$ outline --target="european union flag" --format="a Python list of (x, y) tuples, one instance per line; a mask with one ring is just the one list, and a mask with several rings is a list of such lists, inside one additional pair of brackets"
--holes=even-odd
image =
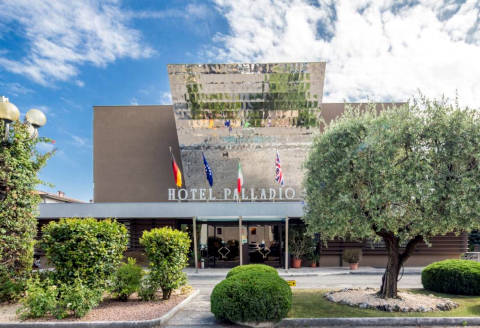
[(210, 186), (212, 187), (213, 185), (213, 174), (211, 169), (205, 157), (203, 152), (202, 151), (203, 160), (205, 168), (206, 178), (208, 181)]

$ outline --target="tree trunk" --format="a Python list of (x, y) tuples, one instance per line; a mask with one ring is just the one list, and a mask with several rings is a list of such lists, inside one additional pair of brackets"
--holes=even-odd
[(173, 289), (162, 289), (162, 295), (164, 300), (166, 300), (170, 299), (171, 294), (172, 290)]
[(383, 237), (387, 250), (387, 254), (388, 258), (387, 265), (385, 272), (382, 278), (382, 284), (379, 295), (383, 298), (397, 298), (397, 285), (399, 272), (402, 264), (399, 249), (399, 239), (392, 234)]
[(408, 242), (403, 253), (400, 253), (399, 238), (392, 233), (382, 233), (381, 235), (385, 243), (388, 258), (386, 270), (382, 278), (382, 285), (379, 294), (380, 297), (385, 298), (397, 298), (397, 286), (399, 273), (402, 266), (413, 252), (417, 244), (423, 241), (423, 237), (419, 235), (412, 239)]

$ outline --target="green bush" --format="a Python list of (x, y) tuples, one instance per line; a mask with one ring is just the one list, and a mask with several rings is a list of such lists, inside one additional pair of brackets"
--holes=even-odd
[(136, 260), (133, 258), (128, 258), (126, 263), (122, 263), (116, 272), (113, 281), (112, 288), (112, 292), (114, 296), (123, 301), (126, 301), (130, 295), (139, 290), (142, 278), (143, 272), (142, 268), (136, 264)]
[(54, 315), (57, 319), (61, 319), (72, 313), (75, 317), (82, 317), (88, 313), (93, 307), (97, 306), (102, 299), (103, 290), (99, 288), (92, 289), (85, 285), (79, 280), (75, 281), (71, 284), (63, 284), (55, 285), (51, 279), (40, 280), (37, 276), (28, 282), (25, 296), (21, 301), (22, 306), (18, 311), (22, 319), (44, 317), (48, 315)]
[(85, 219), (62, 219), (58, 222), (51, 222), (42, 229), (43, 233), (41, 244), (49, 260), (55, 267), (55, 276), (58, 281), (68, 284), (77, 279), (81, 279), (83, 283), (93, 289), (100, 287), (105, 287), (119, 264), (127, 247), (127, 230), (123, 225), (109, 219), (98, 221), (92, 218)]
[(262, 264), (249, 264), (247, 265), (237, 266), (230, 270), (227, 274), (226, 278), (229, 278), (238, 274), (241, 273), (248, 271), (249, 272), (255, 271), (256, 272), (261, 272), (270, 273), (278, 276), (278, 273), (276, 269), (270, 266)]
[(433, 263), (423, 269), (421, 276), (423, 287), (428, 290), (444, 293), (466, 295), (480, 295), (480, 263), (478, 262), (467, 260), (455, 260), (451, 259)]
[(141, 245), (145, 247), (145, 251), (149, 260), (150, 272), (150, 279), (162, 289), (163, 299), (169, 299), (171, 294), (172, 290), (186, 283), (186, 275), (181, 271), (188, 265), (188, 254), (191, 242), (188, 233), (173, 229), (169, 227), (157, 228), (144, 232), (140, 241)]
[(278, 321), (286, 316), (291, 307), (292, 301), (292, 292), (286, 281), (279, 276), (275, 275), (270, 272), (249, 271), (247, 270), (230, 277), (224, 280), (215, 286), (211, 295), (211, 311), (215, 316), (219, 320), (234, 322), (255, 322)]
[(139, 298), (143, 301), (151, 301), (155, 299), (155, 295), (157, 291), (160, 287), (153, 281), (151, 280), (150, 276), (145, 277), (147, 278), (142, 279), (138, 292), (138, 294)]
[(88, 312), (99, 304), (102, 299), (103, 289), (101, 288), (91, 288), (84, 284), (79, 279), (72, 284), (66, 284), (60, 285), (59, 290), (60, 299), (58, 299), (57, 308), (54, 314), (58, 319), (64, 318), (71, 313), (78, 318), (85, 316)]
[(10, 275), (6, 271), (8, 270), (2, 270), (0, 267), (0, 302), (6, 301), (10, 302), (18, 300), (24, 292), (26, 283), (25, 279), (16, 279)]
[(58, 294), (58, 290), (56, 286), (52, 285), (50, 280), (42, 281), (37, 277), (35, 277), (28, 282), (26, 292), (24, 297), (21, 301), (22, 306), (18, 311), (21, 319), (32, 318), (37, 318), (46, 316), (48, 314), (53, 314), (56, 310)]

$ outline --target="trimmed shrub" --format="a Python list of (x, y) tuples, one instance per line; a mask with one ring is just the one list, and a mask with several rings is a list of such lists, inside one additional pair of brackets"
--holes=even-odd
[(286, 281), (279, 276), (275, 275), (270, 272), (249, 271), (247, 270), (230, 277), (217, 284), (213, 290), (211, 296), (211, 311), (215, 316), (219, 320), (234, 322), (255, 322), (278, 321), (286, 316), (291, 307), (292, 301), (292, 292)]
[(444, 293), (464, 295), (480, 295), (480, 263), (469, 260), (453, 260), (446, 260), (433, 263), (423, 269), (421, 276), (423, 287), (428, 290)]
[(229, 278), (238, 274), (241, 273), (248, 271), (249, 272), (259, 272), (270, 273), (275, 275), (278, 276), (278, 273), (276, 269), (270, 266), (262, 264), (249, 264), (247, 265), (237, 266), (231, 269), (227, 274), (226, 278)]
[(150, 278), (153, 284), (158, 286), (162, 289), (163, 299), (169, 299), (173, 289), (177, 288), (186, 283), (186, 274), (181, 271), (188, 265), (188, 254), (191, 242), (188, 233), (173, 229), (169, 227), (157, 228), (144, 232), (140, 240), (140, 244), (145, 247), (145, 251), (149, 260), (150, 272)]
[(112, 292), (114, 296), (123, 301), (127, 301), (128, 297), (139, 289), (141, 283), (143, 272), (142, 268), (136, 264), (136, 260), (133, 258), (128, 258), (126, 263), (122, 263), (116, 272), (113, 281), (112, 288)]
[(105, 287), (119, 264), (127, 247), (127, 230), (123, 225), (109, 219), (98, 221), (92, 218), (85, 219), (62, 219), (58, 222), (51, 222), (42, 229), (43, 233), (41, 244), (49, 260), (55, 267), (55, 278), (60, 282), (67, 284), (79, 279), (90, 288)]

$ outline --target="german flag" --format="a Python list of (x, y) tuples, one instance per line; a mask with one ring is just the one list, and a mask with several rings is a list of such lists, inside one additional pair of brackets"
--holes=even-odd
[(172, 165), (174, 180), (177, 187), (182, 187), (182, 175), (180, 170), (176, 162), (170, 147), (170, 151), (172, 160)]

